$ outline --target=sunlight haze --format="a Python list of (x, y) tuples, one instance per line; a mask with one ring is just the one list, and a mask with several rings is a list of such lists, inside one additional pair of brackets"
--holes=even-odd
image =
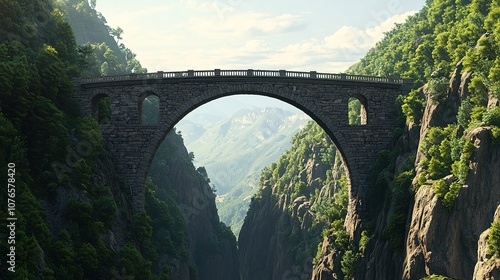
[(102, 13), (111, 27), (120, 27), (124, 30), (123, 43), (134, 52), (141, 63), (150, 72), (195, 69), (281, 69), (303, 71), (342, 72), (357, 61), (382, 38), (383, 33), (393, 28), (394, 23), (400, 23), (423, 6), (426, 1), (405, 1), (401, 0), (371, 1), (366, 0), (345, 2), (324, 0), (311, 2), (301, 1), (270, 1), (220, 0), (216, 1), (186, 0), (165, 1), (155, 0), (134, 1), (98, 0), (96, 9)]

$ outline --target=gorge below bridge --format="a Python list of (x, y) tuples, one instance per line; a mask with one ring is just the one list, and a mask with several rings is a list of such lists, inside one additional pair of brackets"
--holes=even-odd
[[(111, 120), (107, 123), (101, 124), (102, 134), (106, 142), (106, 146), (114, 161), (118, 175), (126, 179), (126, 185), (132, 190), (134, 212), (144, 211), (145, 184), (148, 171), (157, 149), (170, 130), (186, 115), (201, 105), (222, 97), (240, 94), (258, 95), (276, 98), (292, 105), (302, 110), (318, 123), (328, 134), (342, 156), (346, 168), (349, 185), (350, 201), (354, 201), (358, 211), (363, 212), (365, 207), (363, 202), (370, 178), (370, 171), (379, 152), (390, 144), (396, 124), (397, 111), (396, 100), (398, 95), (407, 93), (413, 84), (407, 79), (329, 73), (256, 70), (224, 70), (217, 69), (206, 71), (163, 72), (75, 79), (76, 87), (74, 98), (79, 102), (83, 114), (97, 116), (97, 105), (102, 98), (110, 97)], [(144, 99), (149, 96), (156, 96), (159, 101), (158, 122), (154, 125), (142, 123), (142, 106)], [(361, 104), (361, 125), (350, 125), (348, 119), (348, 104), (351, 97), (358, 99)]]

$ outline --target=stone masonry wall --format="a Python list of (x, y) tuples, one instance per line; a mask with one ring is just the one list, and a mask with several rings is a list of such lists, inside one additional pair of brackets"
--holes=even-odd
[[(343, 156), (349, 172), (351, 199), (358, 201), (358, 211), (364, 211), (362, 203), (368, 183), (370, 170), (379, 151), (387, 147), (391, 140), (396, 118), (395, 99), (402, 91), (402, 85), (351, 81), (269, 77), (196, 77), (192, 78), (110, 81), (78, 84), (75, 98), (80, 102), (83, 114), (93, 114), (93, 105), (98, 97), (110, 96), (112, 114), (111, 123), (101, 125), (104, 137), (107, 141), (107, 147), (113, 156), (118, 174), (125, 177), (134, 198), (134, 211), (144, 211), (144, 185), (150, 164), (159, 145), (169, 131), (187, 114), (199, 106), (221, 97), (237, 94), (252, 94), (273, 97), (294, 105), (305, 112), (321, 125), (332, 139)], [(155, 95), (159, 97), (160, 102), (159, 125), (142, 125), (140, 122), (139, 101), (147, 95)], [(366, 98), (367, 124), (359, 126), (349, 126), (348, 121), (348, 99), (353, 96), (362, 96)]]

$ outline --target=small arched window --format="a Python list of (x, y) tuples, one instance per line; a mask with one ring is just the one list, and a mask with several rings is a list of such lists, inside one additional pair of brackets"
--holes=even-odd
[(348, 113), (349, 125), (366, 125), (367, 123), (367, 116), (366, 99), (364, 96), (360, 95), (359, 95), (354, 96), (349, 98), (348, 107)]
[(160, 113), (159, 107), (160, 101), (158, 96), (146, 93), (147, 94), (143, 94), (139, 100), (139, 117), (142, 125), (157, 125), (159, 122), (159, 111)]
[(111, 122), (111, 98), (105, 94), (100, 94), (93, 97), (92, 102), (92, 116), (96, 119), (99, 124), (106, 124)]

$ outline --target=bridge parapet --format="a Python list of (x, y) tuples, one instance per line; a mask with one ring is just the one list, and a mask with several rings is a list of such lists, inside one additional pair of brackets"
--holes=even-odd
[(391, 84), (404, 86), (413, 85), (413, 80), (402, 78), (373, 76), (359, 75), (355, 75), (343, 73), (319, 73), (315, 71), (306, 72), (279, 70), (256, 70), (252, 69), (242, 70), (227, 70), (215, 69), (213, 70), (193, 70), (166, 72), (160, 71), (152, 73), (136, 74), (135, 73), (123, 75), (107, 76), (87, 78), (79, 78), (74, 81), (79, 84), (94, 83), (134, 80), (165, 79), (176, 79), (202, 77), (272, 77), (291, 78), (308, 79), (333, 80), (359, 82), (374, 83)]

